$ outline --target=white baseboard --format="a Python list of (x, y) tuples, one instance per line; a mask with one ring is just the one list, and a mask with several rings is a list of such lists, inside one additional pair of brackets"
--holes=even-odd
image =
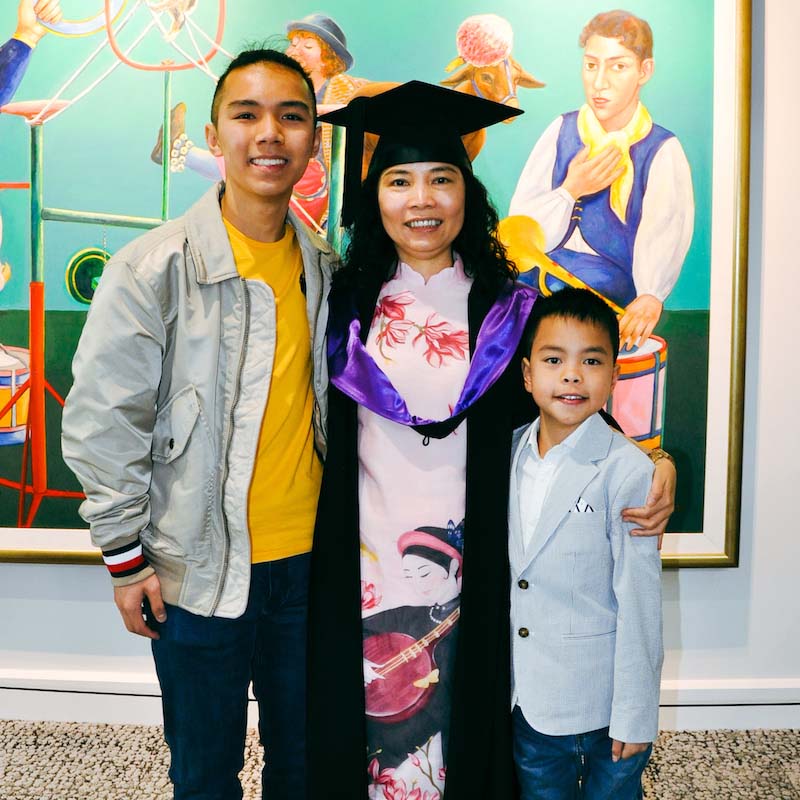
[(704, 706), (661, 707), (659, 714), (659, 729), (666, 731), (786, 729), (800, 729), (800, 704), (787, 706), (779, 705)]
[[(20, 670), (0, 669), (0, 719), (90, 723), (158, 725), (162, 723), (161, 695), (155, 672), (150, 670), (138, 672), (32, 669)], [(251, 696), (248, 711), (248, 727), (258, 727), (258, 706)]]
[(694, 680), (690, 679), (670, 680), (666, 679), (662, 680), (660, 702), (661, 706), (732, 705), (759, 705), (800, 704), (800, 678), (747, 678), (745, 679), (714, 679)]
[(116, 724), (160, 725), (162, 721), (161, 698), (144, 695), (137, 696), (113, 694), (109, 695), (61, 691), (0, 689), (0, 718), (12, 720)]
[[(134, 672), (38, 669), (0, 669), (0, 718), (36, 721), (67, 721), (86, 723), (132, 724), (161, 724), (161, 702), (159, 686), (153, 671)], [(800, 678), (772, 679), (664, 680), (661, 691), (660, 727), (664, 730), (800, 728)], [(255, 702), (251, 700), (248, 717), (249, 725), (255, 728), (258, 716)]]
[(659, 725), (661, 730), (764, 729), (800, 729), (800, 679), (794, 678), (751, 679), (664, 680), (661, 687)]

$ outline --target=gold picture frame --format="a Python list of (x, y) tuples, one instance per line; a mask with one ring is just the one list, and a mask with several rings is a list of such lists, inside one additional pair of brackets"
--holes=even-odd
[[(710, 146), (712, 191), (711, 234), (711, 286), (709, 349), (709, 388), (704, 475), (698, 476), (696, 489), (704, 498), (701, 530), (667, 533), (662, 552), (664, 567), (733, 567), (738, 565), (743, 441), (750, 160), (751, 24), (751, 0), (706, 0), (705, 6), (713, 6), (713, 141)], [(456, 0), (441, 3), (433, 21), (425, 0), (408, 0), (394, 19), (392, 9), (360, 9), (358, 16), (331, 0), (324, 10), (342, 24), (357, 58), (355, 73), (374, 79), (404, 80), (414, 77), (435, 81), (445, 77), (442, 67), (455, 55), (452, 42), (456, 25), (466, 15)], [(102, 564), (99, 551), (91, 545), (87, 530), (50, 528), (0, 528), (0, 562)], [(532, 89), (519, 94), (521, 106), (531, 112), (500, 133), (494, 133), (475, 169), (496, 197), (514, 189), (499, 167), (511, 143), (516, 146), (513, 161), (519, 170), (533, 141), (521, 138), (524, 127), (538, 112)], [(557, 75), (547, 74), (542, 38), (550, 28), (539, 14), (534, 24), (526, 5), (514, 0), (494, 0), (489, 9), (511, 21), (515, 29), (514, 56), (552, 86)], [(422, 65), (395, 65), (386, 73), (376, 24), (406, 36), (404, 25), (422, 35), (412, 24), (423, 16), (435, 33), (437, 50), (432, 55), (418, 42), (418, 58), (431, 58)], [(575, 9), (547, 0), (541, 12), (555, 16), (571, 13), (568, 37), (551, 46), (562, 49), (578, 38), (577, 15), (584, 21), (598, 11), (613, 8), (615, 4), (590, 1)], [(296, 18), (294, 5), (284, 0), (260, 11), (265, 32), (281, 30), (286, 20)], [(631, 10), (645, 17), (661, 0), (639, 0)], [(230, 29), (237, 30), (238, 11), (228, 11)], [(0, 488), (0, 503), (14, 496)], [(679, 78), (672, 75), (673, 90), (680, 91)], [(6, 137), (0, 153), (4, 155), (12, 137)], [(226, 44), (234, 49), (238, 42), (233, 38)], [(653, 27), (657, 44), (661, 30)], [(570, 84), (578, 83), (575, 75), (569, 75)], [(249, 33), (248, 21), (239, 25)]]
[[(711, 424), (707, 430), (706, 510), (702, 532), (668, 533), (663, 540), (662, 561), (665, 567), (738, 567), (740, 530), (745, 377), (750, 173), (751, 75), (751, 42), (752, 6), (750, 0), (732, 0), (727, 3), (716, 2), (715, 9), (721, 20), (719, 36), (727, 34), (728, 46), (723, 51), (724, 64), (720, 64), (720, 55), (715, 55), (715, 119), (714, 166), (715, 182), (714, 201), (721, 199), (719, 213), (715, 209), (714, 222), (726, 223), (712, 237), (712, 282), (717, 261), (723, 274), (717, 284), (731, 293), (713, 308), (709, 362), (727, 363), (727, 391), (720, 391), (715, 398), (709, 397), (709, 418), (719, 415), (716, 444)], [(715, 478), (715, 491), (709, 491), (709, 469), (717, 469), (713, 460), (724, 454), (722, 474)], [(730, 313), (718, 321), (715, 341), (714, 310), (721, 304)], [(718, 193), (716, 181), (719, 171), (727, 183)], [(727, 358), (721, 358), (718, 350), (728, 349)], [(719, 120), (723, 113), (728, 118), (727, 126)], [(730, 266), (729, 276), (724, 276), (726, 264)]]

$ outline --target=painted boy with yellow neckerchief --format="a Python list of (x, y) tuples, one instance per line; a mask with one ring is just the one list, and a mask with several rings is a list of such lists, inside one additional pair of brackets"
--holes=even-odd
[(586, 102), (579, 110), (562, 115), (548, 127), (537, 142), (521, 174), (508, 213), (533, 217), (543, 229), (547, 256), (626, 310), (619, 323), (622, 344), (640, 344), (648, 338), (660, 317), (664, 302), (677, 280), (693, 234), (694, 204), (690, 169), (682, 147), (673, 133), (654, 123), (638, 95), (654, 72), (652, 32), (648, 23), (625, 11), (612, 11), (596, 15), (584, 28), (578, 41), (583, 49), (582, 76)]

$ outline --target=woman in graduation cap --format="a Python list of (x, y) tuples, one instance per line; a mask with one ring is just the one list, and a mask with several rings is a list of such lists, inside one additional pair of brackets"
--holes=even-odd
[[(359, 98), (322, 119), (347, 126), (343, 220), (351, 239), (329, 300), (329, 441), (312, 556), (309, 657), (308, 740), (311, 797), (332, 800), (386, 798), (424, 800), (503, 800), (514, 797), (510, 712), (509, 571), (507, 552), (507, 511), (511, 433), (535, 411), (520, 378), (519, 338), (537, 293), (515, 281), (517, 272), (494, 234), (498, 218), (473, 170), (460, 136), (519, 114), (519, 110), (420, 82), (412, 82), (370, 98)], [(459, 593), (433, 605), (418, 595), (419, 582), (436, 580), (436, 570), (453, 569), (454, 557), (444, 567), (407, 560), (398, 544), (409, 531), (446, 530), (460, 519), (457, 574), (449, 576)], [(420, 615), (428, 615), (435, 634), (410, 641), (387, 634), (375, 650), (375, 622), (391, 619), (397, 633), (417, 634)], [(361, 166), (364, 131), (380, 136), (362, 187)], [(647, 527), (660, 528), (671, 510), (670, 495), (654, 511)], [(437, 668), (437, 647), (446, 658), (446, 669)]]

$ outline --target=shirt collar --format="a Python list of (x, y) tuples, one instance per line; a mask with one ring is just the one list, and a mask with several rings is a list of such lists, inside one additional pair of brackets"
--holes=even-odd
[(538, 416), (531, 425), (526, 444), (536, 461), (541, 461), (554, 459), (559, 460), (570, 451), (574, 450), (587, 429), (591, 426), (592, 421), (598, 414), (592, 414), (585, 420), (565, 439), (559, 444), (550, 449), (543, 459), (539, 454), (538, 441), (538, 435), (540, 424), (540, 419)]
[[(454, 253), (454, 261), (452, 266), (445, 268), (428, 279), (427, 285), (437, 284), (448, 285), (455, 283), (471, 282), (466, 274), (462, 260), (459, 254)], [(398, 261), (396, 272), (393, 279), (412, 284), (426, 284), (425, 279), (415, 270), (403, 261)]]

